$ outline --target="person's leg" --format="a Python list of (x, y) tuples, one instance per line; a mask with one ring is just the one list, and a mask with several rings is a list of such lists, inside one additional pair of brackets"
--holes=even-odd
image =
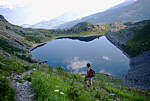
[(88, 80), (86, 80), (86, 85), (88, 85)]
[(91, 86), (93, 83), (91, 78), (90, 83)]
[(89, 77), (87, 78), (86, 79), (86, 84), (89, 88), (91, 84), (92, 86), (92, 82), (90, 77)]

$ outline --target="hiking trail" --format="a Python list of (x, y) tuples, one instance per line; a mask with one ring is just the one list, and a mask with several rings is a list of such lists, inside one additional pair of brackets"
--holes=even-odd
[(31, 88), (32, 83), (26, 80), (24, 80), (24, 78), (26, 75), (30, 75), (29, 76), (33, 73), (32, 72), (36, 70), (34, 67), (33, 69), (25, 72), (20, 75), (16, 74), (13, 74), (12, 76), (12, 80), (11, 84), (12, 88), (14, 88), (16, 95), (16, 101), (35, 101), (33, 99), (34, 95), (34, 91), (33, 88)]

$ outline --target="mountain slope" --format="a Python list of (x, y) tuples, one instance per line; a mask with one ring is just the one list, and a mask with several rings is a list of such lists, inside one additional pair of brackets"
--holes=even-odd
[(113, 31), (113, 27), (117, 27), (117, 24), (111, 24), (111, 28), (110, 28), (108, 33), (106, 35), (107, 38), (113, 43), (118, 46), (131, 57), (133, 57), (137, 56), (141, 54), (145, 51), (146, 51), (150, 50), (150, 46), (149, 48), (150, 42), (150, 20), (144, 20), (146, 21), (141, 21), (128, 23), (124, 23), (124, 28), (120, 30), (115, 31), (114, 29)]
[[(76, 11), (71, 11), (73, 12), (67, 12), (53, 19), (46, 21), (41, 21), (33, 25), (23, 24), (22, 27), (26, 28), (30, 28), (28, 27), (33, 28), (39, 28), (52, 29), (56, 29), (57, 27), (58, 26), (65, 23), (72, 21), (78, 18), (80, 18), (81, 14), (80, 13)], [(120, 4), (109, 9), (107, 10), (109, 10), (121, 7), (126, 6), (132, 3), (134, 3), (134, 0), (126, 0), (126, 1)]]
[(113, 7), (107, 10), (111, 10), (117, 8), (126, 6), (131, 4), (135, 2), (137, 0), (125, 0), (124, 2)]
[(38, 28), (51, 29), (55, 29), (55, 27), (62, 24), (76, 19), (79, 15), (79, 14), (72, 12), (67, 12), (53, 19), (46, 21), (41, 21), (33, 25), (31, 25), (23, 24), (22, 27), (26, 28), (30, 28), (28, 27), (33, 28)]
[(150, 19), (150, 10), (149, 12), (150, 7), (150, 5), (149, 7), (150, 1), (148, 0), (138, 0), (134, 3), (129, 4), (131, 5), (123, 6), (122, 8), (122, 6), (118, 8), (118, 7), (113, 9), (107, 10), (103, 12), (98, 13), (85, 17), (84, 17), (81, 19), (66, 23), (59, 26), (56, 28), (69, 28), (76, 24), (80, 22), (86, 21), (99, 24), (109, 23), (116, 22), (127, 22), (141, 20), (145, 20)]
[[(128, 23), (124, 24), (125, 26), (122, 30), (116, 31), (118, 30), (110, 30), (107, 34), (106, 36), (108, 40), (109, 40), (115, 45), (123, 51), (126, 55), (130, 57), (130, 69), (129, 69), (127, 74), (124, 76), (125, 84), (126, 84), (134, 88), (138, 88), (139, 87), (143, 89), (147, 88), (150, 89), (150, 20), (146, 21), (144, 21)], [(117, 26), (113, 24), (111, 26), (115, 28)]]

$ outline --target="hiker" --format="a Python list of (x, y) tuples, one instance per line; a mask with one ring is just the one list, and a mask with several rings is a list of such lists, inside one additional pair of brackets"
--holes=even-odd
[[(91, 67), (90, 63), (87, 63), (87, 69), (88, 67), (87, 74), (85, 77), (84, 81), (85, 81), (87, 86), (89, 87), (92, 86), (92, 77), (96, 76), (95, 75), (95, 71), (91, 69)], [(89, 80), (90, 84), (89, 86), (88, 82)]]

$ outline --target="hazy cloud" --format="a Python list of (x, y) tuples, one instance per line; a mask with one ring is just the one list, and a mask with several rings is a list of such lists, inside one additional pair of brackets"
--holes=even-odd
[(102, 59), (107, 60), (111, 60), (111, 58), (107, 56), (102, 56)]
[(0, 8), (8, 8), (12, 9), (18, 7), (16, 6), (21, 6), (19, 7), (24, 6), (27, 4), (31, 4), (29, 3), (33, 2), (33, 0), (0, 0)]
[[(16, 19), (17, 19), (21, 20), (19, 22), (13, 19), (8, 18), (15, 24), (34, 24), (40, 21), (53, 19), (65, 13), (66, 12), (71, 12), (71, 16), (75, 16), (73, 17), (78, 18), (92, 14), (103, 11), (111, 7), (121, 3), (125, 1), (123, 0), (0, 0), (0, 8), (9, 8), (12, 10), (14, 10), (15, 8), (14, 14), (10, 14), (11, 11), (1, 13), (3, 14), (1, 15), (6, 15)], [(21, 18), (20, 16), (26, 16)], [(49, 12), (51, 13), (48, 13)]]

